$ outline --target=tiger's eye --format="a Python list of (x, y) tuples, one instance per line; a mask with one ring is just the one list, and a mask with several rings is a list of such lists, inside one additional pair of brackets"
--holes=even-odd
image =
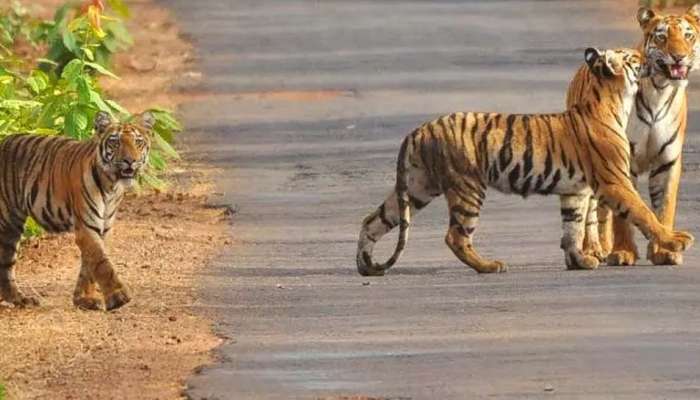
[(692, 41), (695, 37), (696, 36), (692, 33), (688, 32), (685, 34), (685, 38), (690, 41), (691, 39)]

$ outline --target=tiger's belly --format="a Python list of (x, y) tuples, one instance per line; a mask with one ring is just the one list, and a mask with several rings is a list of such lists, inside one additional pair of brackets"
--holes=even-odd
[(588, 184), (584, 178), (583, 173), (574, 169), (569, 170), (565, 168), (554, 169), (547, 174), (541, 173), (537, 173), (526, 176), (517, 176), (518, 168), (510, 170), (508, 173), (501, 174), (495, 179), (489, 179), (489, 186), (503, 193), (520, 195), (526, 197), (532, 194), (546, 195), (555, 194), (573, 194), (582, 193), (590, 190)]

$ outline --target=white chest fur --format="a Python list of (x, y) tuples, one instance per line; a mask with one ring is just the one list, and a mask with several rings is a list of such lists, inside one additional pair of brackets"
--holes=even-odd
[(641, 174), (647, 171), (653, 163), (666, 162), (676, 159), (682, 151), (682, 144), (680, 126), (684, 117), (681, 113), (685, 112), (683, 106), (685, 101), (687, 81), (671, 82), (664, 79), (653, 81), (649, 78), (642, 81), (633, 108), (627, 128), (627, 135), (633, 152), (632, 161), (632, 169), (637, 174)]

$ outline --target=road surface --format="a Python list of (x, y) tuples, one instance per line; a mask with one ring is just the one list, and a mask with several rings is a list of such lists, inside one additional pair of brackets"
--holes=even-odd
[[(475, 242), (483, 254), (510, 263), (508, 274), (480, 275), (461, 265), (442, 242), (448, 221), (444, 201), (436, 200), (415, 220), (406, 253), (384, 278), (363, 278), (355, 273), (355, 250), (360, 220), (380, 203), (393, 184), (395, 159), (401, 138), (420, 123), (437, 115), (458, 110), (549, 112), (562, 110), (566, 87), (588, 46), (634, 45), (638, 39), (635, 1), (385, 1), (161, 0), (174, 10), (198, 49), (205, 78), (194, 100), (183, 108), (190, 156), (206, 160), (223, 171), (217, 181), (226, 201), (240, 208), (233, 228), (235, 240), (204, 277), (201, 309), (216, 318), (218, 332), (232, 339), (218, 351), (222, 360), (187, 382), (192, 399), (308, 399), (359, 396), (399, 399), (538, 399), (700, 399), (700, 254), (696, 247), (686, 254), (686, 265), (680, 268), (643, 266), (566, 272), (559, 246), (560, 230), (558, 199), (533, 196), (526, 201), (489, 192)], [(700, 98), (694, 98), (678, 224), (700, 235), (699, 117)], [(397, 236), (390, 234), (375, 253), (380, 260), (391, 253)]]

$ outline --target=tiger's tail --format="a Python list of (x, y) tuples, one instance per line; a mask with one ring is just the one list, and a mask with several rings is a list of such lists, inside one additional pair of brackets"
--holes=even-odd
[[(358, 271), (362, 276), (381, 276), (397, 262), (406, 246), (407, 241), (411, 215), (409, 189), (409, 160), (413, 147), (409, 136), (403, 140), (398, 157), (395, 190), (383, 204), (363, 221), (358, 244), (356, 259)], [(385, 263), (379, 264), (373, 262), (372, 253), (375, 243), (386, 233), (392, 229), (398, 224), (400, 229), (398, 241), (393, 254)], [(392, 215), (391, 210), (398, 211)], [(395, 220), (398, 215), (398, 222)]]

